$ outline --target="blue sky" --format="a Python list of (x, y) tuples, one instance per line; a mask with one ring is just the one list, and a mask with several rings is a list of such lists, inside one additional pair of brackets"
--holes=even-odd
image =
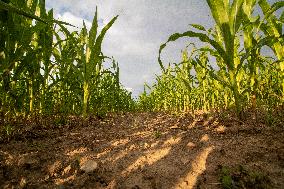
[[(144, 82), (153, 83), (156, 74), (160, 74), (160, 68), (157, 61), (159, 46), (166, 41), (171, 34), (188, 30), (190, 24), (200, 24), (208, 28), (213, 26), (213, 21), (210, 15), (209, 9), (205, 0), (78, 0), (46, 0), (47, 8), (54, 8), (55, 17), (68, 22), (81, 28), (84, 19), (88, 28), (90, 27), (96, 6), (98, 7), (98, 13), (101, 25), (105, 25), (112, 17), (119, 15), (119, 18), (109, 31), (103, 43), (103, 51), (105, 55), (114, 57), (118, 62), (120, 69), (120, 76), (121, 82), (125, 87), (133, 92), (133, 96), (137, 96), (143, 89)], [(189, 40), (179, 40), (176, 42), (168, 45), (162, 56), (163, 62), (180, 62), (180, 51), (189, 43)], [(197, 42), (192, 39), (190, 42)], [(277, 2), (272, 0), (269, 2)]]

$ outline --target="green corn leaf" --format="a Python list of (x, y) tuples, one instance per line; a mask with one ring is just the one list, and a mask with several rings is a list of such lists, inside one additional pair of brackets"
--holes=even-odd
[[(61, 23), (57, 22), (57, 24), (60, 28), (60, 29), (64, 34), (66, 37), (67, 38), (71, 36), (71, 34), (67, 28)], [(55, 32), (55, 35), (59, 37), (57, 37), (58, 39), (56, 40), (60, 41), (58, 40), (62, 40), (61, 39), (58, 34), (59, 33)]]
[[(266, 12), (265, 17), (266, 18), (267, 18), (271, 15), (276, 11), (283, 7), (284, 7), (284, 1), (281, 1), (274, 3), (268, 11)], [(265, 6), (268, 6), (263, 4), (265, 4), (265, 2), (264, 2), (265, 0), (260, 0), (260, 1), (259, 3)]]
[[(264, 19), (260, 22), (259, 27), (260, 28), (264, 26), (262, 25), (267, 25), (267, 31), (264, 31), (270, 33), (270, 35), (278, 35), (282, 33), (282, 31), (281, 33), (282, 28), (281, 24), (277, 24), (277, 19), (273, 13), (277, 10), (283, 7), (284, 5), (284, 1), (281, 1), (276, 3), (271, 6), (269, 4), (266, 0), (260, 0), (259, 3), (260, 6), (264, 15), (265, 15)], [(267, 19), (268, 24), (265, 24), (264, 21), (266, 21)]]
[(116, 16), (105, 26), (104, 27), (99, 35), (96, 40), (95, 45), (94, 47), (96, 52), (101, 52), (101, 45), (103, 40), (106, 33), (114, 23), (117, 20), (118, 16)]
[(284, 11), (283, 11), (280, 17), (280, 20), (283, 24), (284, 22)]
[(80, 36), (81, 41), (84, 45), (88, 44), (88, 39), (87, 41), (88, 37), (88, 33), (87, 28), (84, 20), (83, 22), (83, 27), (81, 31)]
[(159, 49), (159, 52), (158, 61), (162, 70), (165, 71), (165, 69), (161, 60), (161, 54), (162, 50), (166, 47), (167, 43), (174, 41), (175, 41), (180, 38), (184, 37), (188, 37), (199, 38), (200, 41), (208, 43), (213, 47), (214, 47), (221, 57), (227, 62), (228, 62), (228, 58), (222, 46), (218, 45), (220, 44), (214, 40), (210, 39), (206, 34), (190, 31), (189, 31), (182, 33), (178, 33), (172, 34), (169, 38), (166, 43), (162, 44)]
[(234, 0), (232, 5), (230, 9), (230, 18), (229, 18), (231, 33), (233, 34), (237, 32), (240, 26), (242, 21), (241, 10), (243, 3), (244, 0)]
[(98, 25), (98, 21), (97, 14), (98, 16), (97, 7), (96, 8), (95, 15), (93, 19), (93, 21), (89, 34), (89, 42), (90, 48), (93, 48), (96, 38), (97, 34)]
[(218, 28), (220, 29), (225, 46), (227, 56), (227, 60), (224, 59), (229, 69), (232, 70), (234, 69), (234, 43), (235, 35), (236, 15), (238, 14), (240, 5), (241, 4), (241, 0), (234, 0), (233, 4), (230, 9), (230, 5), (229, 0), (207, 0), (207, 2), (209, 6), (214, 19), (216, 23)]
[(40, 13), (40, 17), (42, 18), (46, 18), (47, 15), (46, 15), (45, 0), (39, 0)]
[(37, 0), (30, 0), (27, 2), (27, 6), (31, 12), (31, 13), (35, 14), (37, 5)]
[(16, 13), (17, 14), (27, 17), (31, 19), (34, 19), (42, 22), (47, 24), (47, 22), (39, 17), (29, 13), (26, 11), (24, 11), (12, 5), (6, 3), (2, 1), (0, 1), (0, 9), (5, 10)]
[(66, 22), (54, 19), (53, 20), (49, 22), (54, 23), (55, 23), (59, 25), (61, 28), (63, 25), (67, 25), (73, 27), (78, 28), (78, 27)]
[(211, 55), (215, 57), (218, 57), (219, 55), (217, 51), (208, 47), (204, 47), (197, 49), (197, 51), (202, 52), (209, 52), (210, 54)]
[(253, 11), (253, 9), (256, 3), (256, 0), (244, 0), (243, 5), (243, 11), (246, 15), (251, 16), (251, 15)]
[[(278, 41), (274, 42), (273, 46), (272, 50), (273, 49), (278, 59), (282, 59), (284, 56), (284, 49), (281, 41), (283, 41), (282, 36), (281, 38), (282, 32), (282, 24), (277, 21), (278, 20), (272, 13), (280, 8), (284, 6), (284, 1), (277, 2), (275, 3), (271, 6), (269, 4), (266, 0), (260, 0), (259, 2), (260, 8), (261, 6), (262, 11), (265, 15), (265, 17), (263, 21), (261, 22), (259, 27), (260, 27), (265, 34), (265, 35), (269, 36), (280, 37)], [(267, 20), (267, 24), (264, 24), (264, 20)]]
[(195, 58), (194, 61), (195, 62), (203, 68), (207, 70), (207, 71), (210, 75), (210, 76), (221, 83), (222, 83), (223, 86), (227, 86), (227, 87), (231, 88), (231, 85), (217, 75), (215, 73), (214, 69), (212, 67), (209, 69), (203, 65), (203, 63), (197, 58)]
[(240, 64), (238, 65), (236, 75), (237, 75), (240, 69), (241, 69), (244, 62), (244, 61), (248, 59), (248, 58), (251, 54), (251, 52), (257, 49), (261, 49), (263, 46), (267, 46), (273, 49), (273, 44), (278, 41), (278, 38), (272, 36), (268, 36), (266, 37), (265, 37), (261, 39), (247, 52), (243, 55), (240, 61)]
[(207, 4), (209, 5), (211, 12), (212, 15), (214, 19), (218, 26), (220, 26), (224, 24), (229, 22), (229, 11), (228, 4), (230, 3), (226, 1), (228, 0), (207, 0)]
[(199, 30), (206, 31), (205, 27), (201, 26), (203, 25), (194, 24), (190, 24), (191, 26)]

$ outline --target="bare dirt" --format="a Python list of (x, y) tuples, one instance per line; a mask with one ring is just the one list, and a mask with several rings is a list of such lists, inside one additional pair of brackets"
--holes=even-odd
[[(224, 184), (229, 183), (228, 188), (284, 188), (284, 127), (282, 122), (275, 126), (267, 126), (262, 119), (254, 119), (250, 115), (245, 121), (240, 121), (229, 116), (211, 115), (202, 113), (194, 115), (186, 114), (177, 116), (164, 113), (131, 113), (118, 115), (110, 115), (103, 119), (89, 119), (86, 123), (77, 117), (68, 117), (66, 121), (59, 118), (43, 118), (36, 120), (27, 120), (21, 123), (14, 123), (16, 128), (13, 135), (9, 137), (3, 135), (0, 139), (0, 188), (52, 188), (65, 189), (72, 188), (147, 189), (202, 188), (227, 188)], [(82, 169), (83, 163), (92, 161), (96, 164), (95, 170), (86, 172)]]

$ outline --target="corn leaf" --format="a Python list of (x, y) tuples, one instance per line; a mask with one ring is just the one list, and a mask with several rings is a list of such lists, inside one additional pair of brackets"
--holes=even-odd
[(0, 8), (1, 10), (5, 10), (16, 13), (17, 14), (27, 17), (31, 19), (34, 19), (42, 22), (47, 24), (47, 22), (39, 17), (29, 13), (26, 11), (24, 11), (12, 5), (6, 3), (2, 1), (0, 1)]

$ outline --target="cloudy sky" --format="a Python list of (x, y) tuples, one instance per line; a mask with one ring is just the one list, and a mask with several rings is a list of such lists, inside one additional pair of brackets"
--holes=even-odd
[[(47, 8), (54, 8), (55, 17), (82, 28), (82, 20), (84, 20), (89, 28), (97, 5), (100, 25), (105, 25), (114, 16), (119, 15), (119, 18), (108, 32), (103, 43), (103, 51), (105, 55), (114, 57), (118, 62), (120, 67), (120, 75), (121, 83), (127, 88), (132, 91), (134, 96), (137, 96), (143, 89), (144, 82), (151, 83), (155, 80), (155, 74), (160, 74), (160, 68), (157, 61), (159, 46), (166, 41), (171, 34), (178, 32), (184, 32), (189, 28), (189, 24), (197, 23), (207, 27), (211, 27), (213, 22), (209, 15), (209, 10), (205, 0), (55, 0), (46, 0)], [(162, 57), (164, 62), (176, 62), (180, 61), (180, 52), (189, 42), (189, 40), (179, 40), (178, 42), (170, 44), (164, 52)]]

